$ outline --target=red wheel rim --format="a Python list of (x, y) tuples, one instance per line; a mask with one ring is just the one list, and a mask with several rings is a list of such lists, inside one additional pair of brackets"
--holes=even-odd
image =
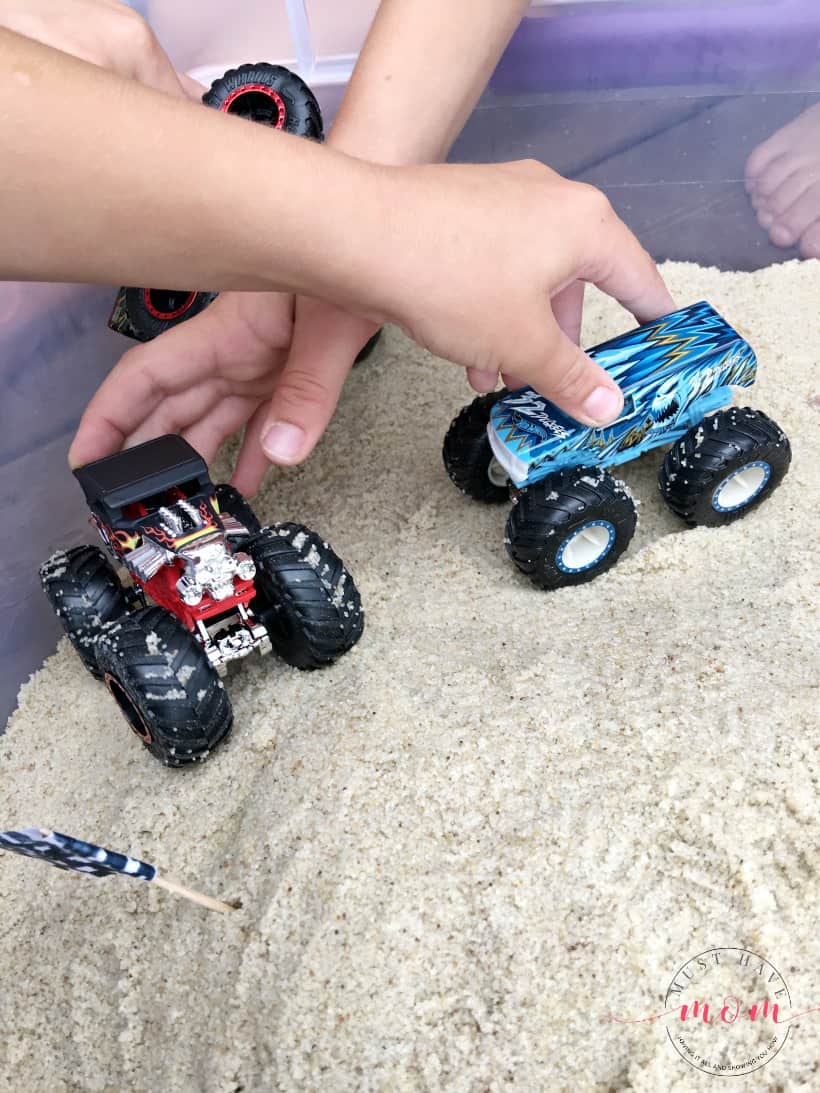
[(284, 128), (286, 117), (286, 109), (284, 101), (277, 91), (266, 85), (258, 83), (242, 85), (231, 92), (219, 108), (221, 112), (230, 112), (231, 106), (241, 97), (249, 93), (261, 93), (274, 101), (278, 111), (277, 120), (273, 128), (280, 130)]
[(149, 728), (141, 714), (120, 683), (110, 672), (106, 672), (104, 676), (105, 685), (114, 698), (133, 732), (138, 736), (141, 741), (147, 745), (154, 742)]
[(191, 292), (186, 295), (181, 305), (172, 310), (164, 309), (156, 303), (154, 297), (164, 290), (144, 289), (143, 294), (144, 305), (150, 314), (158, 320), (167, 322), (175, 319), (186, 313), (193, 305), (197, 296), (197, 292)]

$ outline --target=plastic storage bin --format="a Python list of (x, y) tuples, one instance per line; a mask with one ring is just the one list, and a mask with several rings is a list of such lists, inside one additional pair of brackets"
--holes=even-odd
[(797, 257), (797, 252), (774, 248), (758, 225), (744, 191), (744, 163), (757, 145), (820, 98), (820, 4), (809, 0), (588, 0), (584, 3), (544, 5), (523, 20), (491, 80), (490, 87), (454, 149), (453, 157), (471, 162), (536, 157), (566, 175), (599, 186), (657, 259), (680, 259), (746, 271)]
[(4, 516), (0, 530), (0, 616), (3, 620), (0, 683), (0, 727), (4, 726), (20, 684), (55, 646), (60, 629), (39, 586), (38, 566), (57, 547), (90, 539), (86, 508), (65, 460), (68, 448), (84, 406), (124, 348), (121, 338), (106, 329), (105, 322), (111, 303), (111, 291), (100, 287), (0, 283), (0, 510)]
[[(563, 173), (601, 186), (657, 259), (680, 258), (728, 268), (751, 269), (796, 256), (771, 246), (752, 213), (743, 188), (743, 164), (755, 145), (820, 98), (820, 4), (815, 0), (579, 0), (536, 5), (521, 25), (453, 153), (453, 159), (482, 161), (535, 156)], [(114, 289), (0, 284), (0, 498), (5, 516), (0, 533), (0, 608), (5, 621), (0, 680), (0, 727), (13, 706), (19, 684), (53, 648), (58, 631), (37, 580), (37, 565), (54, 547), (77, 541), (88, 531), (82, 497), (66, 467), (65, 455), (84, 404), (128, 343), (104, 328)], [(208, 81), (232, 65), (263, 59), (291, 65), (313, 85), (330, 120), (378, 1), (248, 0), (237, 6), (214, 0), (132, 0), (148, 18), (178, 67)]]

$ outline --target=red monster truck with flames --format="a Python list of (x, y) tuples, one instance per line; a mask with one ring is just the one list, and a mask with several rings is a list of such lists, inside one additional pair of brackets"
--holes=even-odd
[(230, 732), (233, 716), (222, 680), (229, 662), (273, 648), (288, 664), (308, 670), (329, 664), (355, 644), (363, 630), (363, 614), (356, 586), (332, 548), (310, 529), (290, 522), (263, 528), (245, 499), (231, 485), (212, 485), (204, 459), (180, 436), (167, 435), (81, 467), (75, 472), (92, 513), (91, 519), (113, 560), (126, 569), (132, 583), (125, 586), (101, 549), (86, 545), (55, 553), (40, 569), (42, 585), (70, 640), (86, 667), (106, 684), (133, 730), (153, 754), (174, 767), (201, 759)]

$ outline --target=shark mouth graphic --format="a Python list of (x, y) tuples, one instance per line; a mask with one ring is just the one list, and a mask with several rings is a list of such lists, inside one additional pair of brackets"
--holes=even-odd
[(674, 418), (680, 412), (680, 404), (677, 398), (673, 398), (670, 402), (654, 411), (655, 421), (658, 423), (664, 423)]

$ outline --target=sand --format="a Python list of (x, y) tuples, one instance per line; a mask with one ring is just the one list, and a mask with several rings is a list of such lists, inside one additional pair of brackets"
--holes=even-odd
[[(0, 1090), (26, 1091), (453, 1090), (701, 1090), (714, 1083), (675, 1055), (663, 1022), (621, 1026), (606, 1020), (613, 1010), (632, 1019), (660, 1012), (668, 983), (683, 961), (715, 946), (750, 948), (771, 960), (787, 979), (795, 1012), (820, 1005), (817, 850), (820, 839), (816, 618), (820, 396), (820, 263), (792, 264), (753, 274), (730, 274), (675, 264), (664, 271), (680, 303), (707, 297), (749, 338), (761, 357), (760, 380), (743, 401), (766, 410), (791, 435), (795, 462), (782, 488), (764, 507), (729, 529), (685, 531), (663, 507), (654, 486), (659, 454), (651, 453), (622, 471), (642, 506), (634, 545), (609, 575), (581, 588), (542, 595), (517, 574), (502, 549), (504, 509), (481, 507), (458, 495), (441, 469), (440, 442), (454, 411), (469, 398), (463, 375), (392, 333), (374, 359), (353, 374), (340, 412), (316, 454), (303, 469), (271, 474), (256, 504), (263, 519), (297, 519), (320, 529), (349, 563), (367, 607), (367, 628), (361, 644), (329, 672), (304, 675), (271, 658), (248, 661), (230, 684), (237, 720), (231, 741), (195, 771), (166, 770), (143, 751), (65, 642), (21, 691), (19, 708), (0, 743), (3, 826), (48, 825), (140, 856), (193, 886), (243, 905), (229, 917), (212, 914), (135, 881), (78, 878), (8, 854), (0, 857)], [(820, 1013), (798, 1021), (778, 1058), (732, 1088), (817, 1089)], [(584, 338), (590, 344), (629, 325), (614, 303), (591, 296)], [(224, 476), (231, 450), (214, 470)]]

